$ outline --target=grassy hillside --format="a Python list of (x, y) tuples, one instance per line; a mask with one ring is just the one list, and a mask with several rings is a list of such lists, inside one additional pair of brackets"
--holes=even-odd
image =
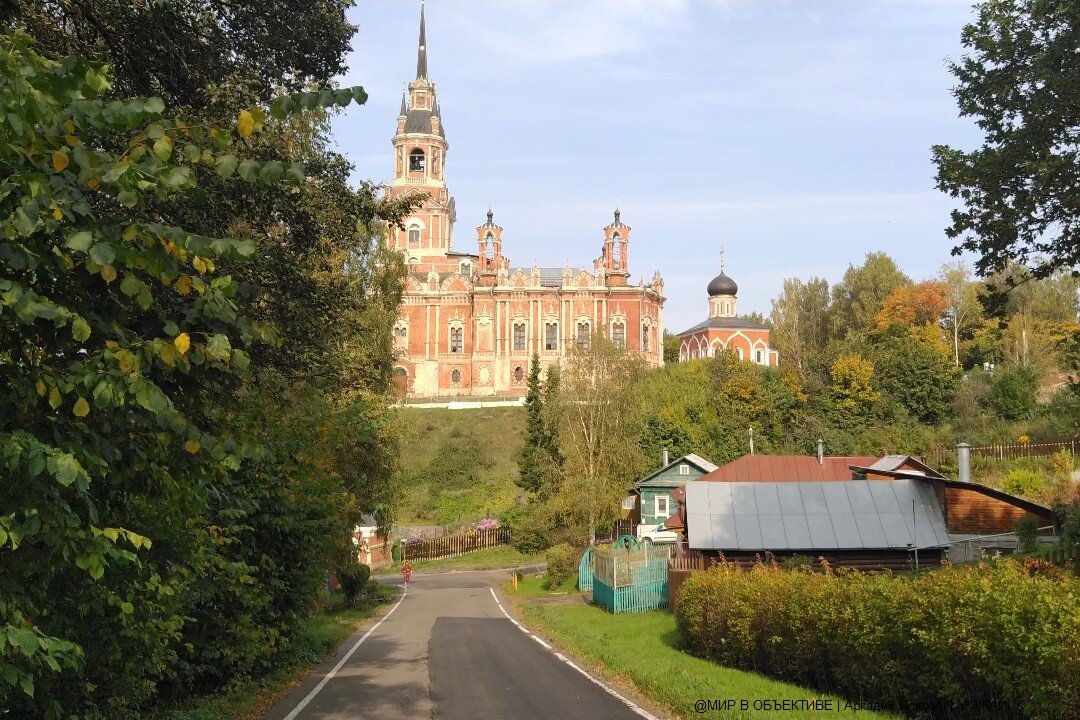
[(520, 490), (514, 483), (517, 473), (517, 456), (522, 444), (525, 410), (518, 407), (459, 410), (403, 408), (399, 410), (404, 430), (402, 459), (405, 477), (403, 504), (398, 513), (399, 522), (453, 525), (470, 522), (484, 517), (485, 513), (496, 515), (513, 503)]

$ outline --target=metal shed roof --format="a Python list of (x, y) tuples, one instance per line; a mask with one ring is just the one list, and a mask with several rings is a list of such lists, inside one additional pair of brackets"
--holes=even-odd
[(947, 545), (948, 537), (942, 511), (932, 488), (928, 483), (912, 479), (887, 481), (809, 482), (695, 482), (685, 484), (688, 540), (692, 549), (770, 551), (794, 550), (811, 551), (830, 549), (906, 549), (910, 545), (922, 548)]

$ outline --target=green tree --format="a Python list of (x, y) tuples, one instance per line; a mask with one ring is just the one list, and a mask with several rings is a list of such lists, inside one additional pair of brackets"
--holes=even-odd
[(558, 453), (555, 441), (550, 431), (544, 411), (544, 397), (542, 393), (540, 380), (541, 368), (539, 355), (534, 353), (531, 360), (527, 386), (525, 441), (518, 460), (519, 472), (517, 484), (533, 496), (537, 497), (545, 494), (551, 479), (553, 466), (558, 465)]
[(969, 269), (962, 260), (942, 266), (939, 272), (939, 279), (947, 289), (946, 298), (947, 302), (943, 325), (951, 333), (953, 346), (954, 363), (960, 367), (960, 349), (961, 341), (967, 339), (981, 318), (982, 312), (978, 285), (972, 281)]
[(995, 412), (1002, 418), (1013, 421), (1028, 418), (1034, 410), (1036, 402), (1036, 394), (1039, 384), (1039, 378), (1031, 369), (1023, 367), (1005, 367), (996, 370), (991, 386), (990, 403)]
[(797, 278), (784, 279), (781, 295), (772, 302), (771, 318), (773, 325), (772, 335), (778, 351), (781, 365), (793, 368), (804, 379), (823, 352), (829, 338), (829, 323), (830, 303), (828, 282), (820, 278), (812, 278), (805, 282)]
[(1075, 168), (1080, 139), (1076, 132), (1076, 89), (1080, 83), (1080, 68), (1075, 51), (1080, 42), (1080, 5), (1056, 0), (985, 0), (977, 5), (977, 19), (962, 30), (961, 41), (968, 53), (949, 67), (958, 82), (953, 91), (962, 116), (973, 118), (984, 134), (982, 147), (969, 152), (942, 145), (933, 148), (938, 188), (962, 202), (962, 207), (953, 211), (948, 236), (959, 241), (953, 252), (970, 251), (979, 255), (975, 265), (981, 275), (988, 275), (1010, 262), (1031, 265), (1036, 276), (1046, 276), (1059, 268), (1075, 268), (1080, 262), (1080, 180)]
[(891, 333), (886, 335), (875, 344), (873, 358), (877, 388), (895, 403), (904, 408), (915, 418), (925, 423), (937, 423), (946, 418), (957, 389), (960, 373), (940, 344), (904, 333)]
[(912, 284), (911, 279), (902, 272), (891, 257), (881, 252), (870, 252), (861, 266), (849, 265), (841, 281), (832, 288), (831, 325), (833, 336), (839, 340), (852, 331), (866, 331), (875, 328), (877, 315), (881, 310), (885, 301), (896, 289)]
[(560, 450), (565, 459), (561, 483), (552, 501), (563, 519), (587, 527), (590, 543), (594, 542), (598, 525), (609, 522), (616, 517), (620, 501), (643, 467), (635, 431), (638, 426), (638, 405), (633, 389), (645, 370), (644, 360), (635, 352), (616, 346), (601, 334), (596, 334), (587, 346), (573, 348), (559, 374), (558, 394), (552, 401), (552, 410), (558, 424)]
[(665, 330), (663, 338), (663, 358), (665, 364), (673, 364), (679, 362), (680, 344), (679, 337), (670, 333)]
[(858, 355), (844, 355), (834, 361), (830, 367), (831, 391), (833, 405), (846, 423), (866, 424), (866, 417), (880, 398), (880, 394), (873, 387), (874, 367), (872, 362)]

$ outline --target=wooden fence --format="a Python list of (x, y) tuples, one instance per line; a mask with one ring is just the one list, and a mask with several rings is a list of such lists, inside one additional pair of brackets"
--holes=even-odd
[(497, 529), (471, 531), (460, 534), (425, 540), (414, 540), (404, 543), (404, 559), (411, 561), (456, 557), (479, 549), (508, 544), (511, 538), (510, 528), (495, 528)]
[[(1022, 458), (1051, 456), (1063, 449), (1075, 456), (1080, 448), (1080, 438), (1071, 440), (1036, 443), (1003, 443), (979, 446), (972, 446), (970, 450), (972, 458), (979, 457), (999, 461), (1020, 459)], [(943, 464), (956, 465), (956, 448), (935, 448), (931, 454), (931, 466), (940, 468)]]

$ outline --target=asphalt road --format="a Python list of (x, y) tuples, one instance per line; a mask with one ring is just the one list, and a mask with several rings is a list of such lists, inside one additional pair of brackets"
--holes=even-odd
[(567, 659), (508, 618), (492, 589), (506, 578), (505, 571), (415, 575), (405, 596), (376, 627), (349, 639), (340, 650), (271, 710), (266, 720), (380, 720), (426, 718), (453, 720), (534, 720), (574, 718), (593, 720), (636, 720), (652, 717), (606, 690)]

